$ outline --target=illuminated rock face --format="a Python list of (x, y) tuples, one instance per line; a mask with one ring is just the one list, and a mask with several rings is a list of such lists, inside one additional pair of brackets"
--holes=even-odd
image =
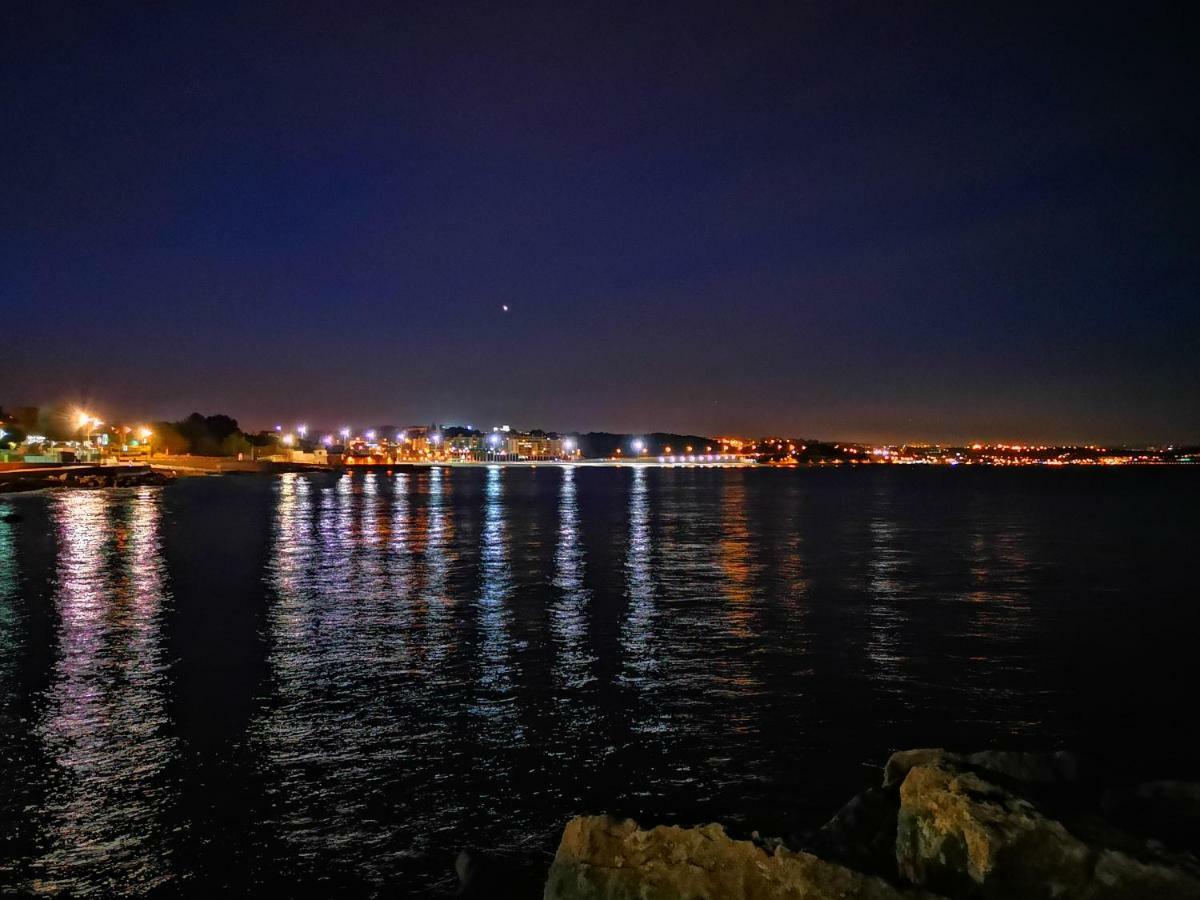
[(966, 754), (923, 748), (894, 754), (885, 767), (883, 784), (858, 795), (820, 829), (793, 837), (789, 842), (732, 840), (719, 825), (641, 829), (633, 821), (581, 816), (567, 824), (545, 888), (544, 900), (825, 900), (829, 898), (935, 898), (1050, 900), (1198, 900), (1200, 893), (1200, 784), (1156, 782), (1101, 793), (1102, 780), (1096, 772), (1081, 778), (1079, 761), (1071, 754), (994, 751)]
[(899, 875), (910, 882), (956, 897), (1105, 900), (1149, 898), (1169, 900), (1200, 897), (1200, 874), (1192, 858), (1165, 853), (1158, 845), (1118, 831), (1089, 815), (1072, 815), (1070, 826), (1042, 812), (1020, 788), (1050, 785), (1065, 774), (1056, 757), (1042, 757), (1041, 763), (1030, 754), (996, 754), (968, 757), (946, 754), (925, 757), (908, 769), (901, 784), (896, 846)]
[(823, 860), (810, 854), (778, 848), (770, 853), (752, 842), (731, 839), (718, 824), (689, 828), (664, 826), (642, 831), (633, 821), (599, 817), (577, 817), (567, 824), (545, 887), (544, 900), (775, 900), (842, 900), (848, 898), (879, 900), (930, 895), (901, 892), (884, 881)]

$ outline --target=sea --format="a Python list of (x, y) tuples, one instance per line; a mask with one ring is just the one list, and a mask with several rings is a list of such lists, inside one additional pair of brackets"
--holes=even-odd
[(0, 894), (51, 893), (68, 896), (453, 896), (455, 855), (464, 848), (548, 865), (564, 823), (575, 814), (614, 813), (647, 824), (720, 822), (733, 834), (790, 835), (818, 825), (855, 792), (876, 781), (890, 751), (911, 747), (1066, 749), (1143, 777), (1195, 777), (1196, 686), (1200, 684), (1200, 468), (1007, 469), (887, 466), (802, 470), (567, 466), (446, 468), (185, 478), (164, 487), (47, 490), (0, 500)]

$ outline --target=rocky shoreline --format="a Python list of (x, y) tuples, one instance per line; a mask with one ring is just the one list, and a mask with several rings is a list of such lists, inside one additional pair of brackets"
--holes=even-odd
[[(1071, 754), (988, 751), (963, 755), (936, 748), (894, 753), (883, 768), (879, 784), (853, 798), (820, 829), (783, 838), (731, 838), (721, 825), (640, 827), (636, 822), (605, 816), (577, 816), (566, 825), (542, 892), (543, 900), (813, 900), (926, 898), (1021, 898), (1025, 900), (1193, 900), (1200, 897), (1200, 784), (1176, 781), (1113, 784)], [(504, 877), (476, 857), (459, 858), (460, 897), (535, 896), (537, 891), (507, 892)]]
[(86, 488), (124, 487), (167, 484), (177, 480), (176, 472), (155, 470), (147, 467), (133, 468), (92, 466), (74, 469), (43, 471), (32, 469), (0, 473), (0, 494), (14, 493), (61, 487)]

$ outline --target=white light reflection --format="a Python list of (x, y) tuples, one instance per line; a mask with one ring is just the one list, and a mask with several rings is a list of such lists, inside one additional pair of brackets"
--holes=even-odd
[(651, 541), (645, 467), (639, 467), (632, 470), (629, 494), (629, 526), (625, 565), (626, 587), (628, 602), (627, 612), (621, 628), (621, 640), (626, 671), (622, 679), (644, 690), (647, 680), (659, 666), (656, 657), (654, 632), (656, 616), (654, 588), (651, 572)]
[(868, 633), (866, 654), (876, 671), (876, 683), (883, 694), (900, 695), (908, 678), (906, 665), (909, 661), (903, 650), (909, 607), (912, 601), (910, 588), (911, 579), (904, 578), (908, 560), (902, 547), (900, 528), (890, 513), (892, 500), (884, 488), (875, 491), (873, 514), (869, 524), (872, 546), (867, 568), (870, 601), (867, 612)]
[(165, 774), (177, 746), (169, 734), (166, 701), (167, 669), (161, 644), (165, 576), (160, 551), (160, 488), (144, 488), (137, 491), (69, 491), (55, 496), (52, 512), (59, 546), (57, 606), (59, 655), (46, 709), (36, 728), (57, 773), (45, 798), (45, 852), (32, 866), (40, 891), (72, 893), (116, 892), (134, 887), (147, 892), (171, 880), (165, 814), (176, 792)]
[(577, 689), (594, 679), (591, 673), (592, 658), (588, 652), (587, 638), (589, 594), (584, 585), (584, 555), (580, 540), (580, 521), (576, 494), (575, 467), (567, 466), (562, 469), (559, 503), (559, 523), (555, 562), (554, 584), (560, 594), (551, 611), (551, 628), (557, 647), (554, 665), (555, 678), (559, 689)]
[(492, 465), (488, 468), (485, 492), (485, 509), (480, 552), (481, 580), (478, 608), (478, 618), (481, 635), (481, 668), (479, 684), (482, 689), (481, 701), (472, 707), (472, 712), (483, 716), (500, 728), (495, 736), (505, 747), (521, 737), (513, 689), (513, 670), (511, 628), (512, 577), (508, 554), (503, 492), (504, 468)]
[[(17, 682), (17, 667), (23, 643), (24, 617), (20, 602), (21, 595), (16, 544), (16, 526), (0, 515), (0, 760), (17, 759), (16, 744), (19, 739), (18, 729), (9, 725), (18, 721), (17, 703), (19, 698)], [(0, 513), (8, 509), (0, 504)]]

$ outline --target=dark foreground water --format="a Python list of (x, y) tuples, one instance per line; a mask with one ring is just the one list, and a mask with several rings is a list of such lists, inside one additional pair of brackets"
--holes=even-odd
[(1083, 748), (1148, 773), (1194, 775), (1195, 685), (1199, 683), (1200, 470), (1033, 471), (885, 469), (838, 471), (499, 469), (190, 479), (166, 488), (44, 492), (2, 502), (0, 521), (0, 890), (209, 895), (237, 893), (399, 894), (437, 892), (462, 845), (552, 852), (561, 825), (572, 813), (614, 811), (653, 822), (715, 820), (781, 834), (821, 820), (864, 782), (892, 748), (926, 745)]

